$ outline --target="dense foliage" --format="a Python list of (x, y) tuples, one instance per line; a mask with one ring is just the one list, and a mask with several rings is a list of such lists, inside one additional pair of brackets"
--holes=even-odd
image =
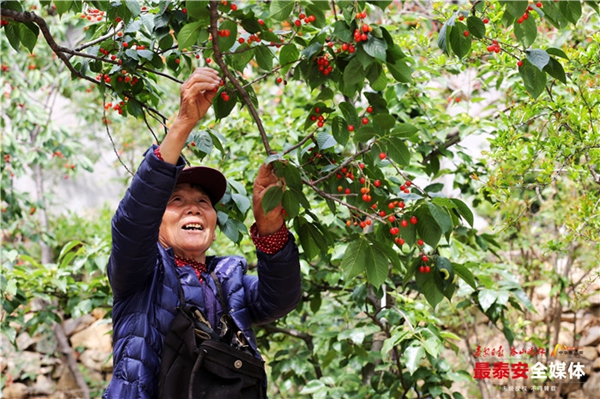
[[(110, 291), (103, 273), (109, 246), (110, 211), (89, 220), (73, 214), (66, 217), (51, 213), (51, 193), (43, 183), (52, 176), (73, 176), (92, 169), (98, 155), (88, 143), (112, 147), (123, 170), (134, 171), (146, 146), (162, 137), (177, 109), (177, 87), (195, 66), (215, 66), (224, 77), (210, 117), (190, 137), (186, 156), (191, 164), (216, 164), (228, 176), (229, 190), (218, 209), (222, 237), (214, 249), (218, 252), (239, 251), (253, 256), (247, 238), (250, 183), (261, 162), (273, 162), (287, 189), (270, 191), (262, 205), (267, 210), (282, 202), (303, 254), (304, 300), (300, 307), (283, 321), (260, 329), (259, 338), (268, 359), (276, 397), (460, 397), (456, 383), (472, 381), (465, 364), (452, 364), (440, 354), (449, 349), (466, 358), (457, 346), (467, 333), (457, 315), (485, 316), (511, 343), (529, 333), (514, 327), (512, 311), (535, 312), (525, 291), (543, 279), (553, 281), (559, 293), (572, 288), (567, 271), (549, 268), (543, 258), (523, 260), (506, 255), (510, 248), (567, 257), (589, 277), (599, 250), (600, 155), (598, 74), (600, 46), (598, 4), (592, 1), (514, 1), (434, 2), (431, 7), (391, 1), (274, 1), (264, 2), (190, 1), (117, 1), (2, 1), (2, 53), (3, 105), (2, 226), (6, 239), (2, 250), (3, 332), (14, 341), (17, 331), (8, 321), (33, 329), (110, 304)], [(89, 128), (74, 132), (55, 122), (51, 104), (58, 97), (71, 100)], [(26, 175), (35, 176), (35, 196), (14, 188), (14, 180)], [(32, 298), (44, 299), (46, 305), (25, 322)], [(540, 347), (554, 344), (549, 335), (532, 337)], [(474, 150), (467, 140), (490, 144)]]

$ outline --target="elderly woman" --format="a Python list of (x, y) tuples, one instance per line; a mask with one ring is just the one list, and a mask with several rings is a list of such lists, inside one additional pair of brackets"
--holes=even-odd
[(270, 322), (282, 317), (295, 308), (301, 296), (301, 284), (298, 252), (293, 236), (285, 227), (281, 206), (264, 215), (261, 203), (264, 193), (279, 182), (269, 166), (262, 165), (254, 182), (253, 207), (256, 222), (249, 231), (257, 248), (258, 276), (248, 275), (246, 260), (238, 256), (207, 256), (206, 252), (216, 237), (217, 214), (214, 208), (226, 191), (226, 178), (217, 170), (201, 166), (186, 168), (180, 154), (190, 133), (207, 112), (217, 91), (220, 80), (216, 70), (198, 67), (181, 87), (179, 113), (162, 143), (148, 150), (114, 216), (112, 226), (113, 244), (108, 266), (108, 274), (114, 297), (113, 318), (114, 374), (103, 398), (157, 398), (159, 376), (164, 341), (180, 305), (180, 286), (186, 303), (200, 309), (214, 327), (223, 312), (214, 282), (209, 284), (214, 274), (219, 278), (229, 313), (258, 358), (260, 357), (251, 326)]

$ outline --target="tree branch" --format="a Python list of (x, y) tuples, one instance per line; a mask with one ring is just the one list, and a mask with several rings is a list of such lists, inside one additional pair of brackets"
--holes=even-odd
[(223, 55), (218, 43), (218, 6), (221, 2), (218, 0), (210, 0), (210, 17), (211, 21), (210, 28), (210, 33), (213, 39), (212, 41), (215, 61), (219, 66), (221, 70), (227, 78), (233, 85), (248, 108), (249, 112), (256, 124), (262, 139), (263, 145), (268, 156), (274, 153), (270, 147), (269, 141), (260, 117), (251, 100), (247, 92), (241, 85), (237, 78), (233, 75), (223, 60)]
[(460, 133), (458, 129), (457, 129), (450, 132), (446, 137), (446, 141), (442, 145), (438, 146), (427, 155), (423, 159), (421, 163), (425, 165), (434, 158), (439, 155), (441, 155), (442, 151), (445, 150), (461, 141)]

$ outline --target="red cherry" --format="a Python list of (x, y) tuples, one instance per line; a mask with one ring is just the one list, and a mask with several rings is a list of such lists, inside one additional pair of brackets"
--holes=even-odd
[(376, 180), (375, 182), (374, 180), (374, 185), (375, 187), (379, 187), (381, 186), (381, 182), (380, 180)]
[(469, 36), (469, 31), (464, 31), (463, 34), (466, 38), (467, 37)]
[(396, 243), (400, 244), (398, 245), (403, 245), (405, 242), (406, 241), (402, 238), (397, 238)]
[(429, 266), (424, 266), (425, 270), (425, 273), (430, 273), (431, 269), (431, 267)]
[(369, 32), (369, 26), (367, 24), (363, 24), (362, 27), (362, 31), (365, 33)]
[(265, 23), (264, 20), (260, 19), (257, 21), (259, 24), (259, 25), (264, 26)]
[(484, 18), (483, 21), (484, 24), (488, 24), (489, 23), (489, 19), (488, 18)]
[(211, 58), (208, 58), (205, 60), (207, 64), (210, 64), (212, 62)]
[(281, 77), (277, 77), (276, 81), (278, 84), (282, 83), (283, 79)]
[(348, 131), (353, 132), (355, 129), (353, 125), (349, 125), (348, 127)]
[(393, 235), (397, 235), (399, 233), (399, 229), (397, 227), (394, 227), (390, 228), (390, 233)]
[(420, 266), (419, 270), (421, 273), (425, 273), (425, 266)]
[(422, 261), (425, 262), (427, 262), (429, 259), (427, 255), (423, 255), (422, 257)]
[(236, 11), (237, 9), (237, 5), (232, 3), (230, 7), (232, 11)]
[(405, 228), (408, 226), (408, 223), (404, 218), (401, 222), (401, 226)]
[(365, 125), (369, 123), (369, 119), (365, 117), (363, 118), (362, 119), (362, 124), (363, 124)]
[(300, 20), (296, 20), (294, 23), (296, 27), (300, 27), (302, 22)]
[(423, 246), (424, 245), (424, 241), (422, 239), (418, 239), (417, 241), (417, 245), (419, 246)]
[(382, 152), (379, 154), (379, 158), (382, 160), (383, 160), (387, 157), (386, 153)]
[(414, 225), (417, 224), (418, 220), (416, 216), (412, 216), (410, 219), (410, 223)]
[(351, 192), (352, 191), (348, 188), (345, 189), (345, 194), (350, 194)]
[(391, 223), (395, 222), (396, 219), (394, 215), (390, 215), (388, 218), (388, 221)]
[(523, 63), (520, 59), (517, 63), (518, 68), (519, 67), (522, 67)]
[(371, 106), (367, 107), (366, 111), (369, 113), (372, 113), (373, 112), (373, 108), (374, 107)]

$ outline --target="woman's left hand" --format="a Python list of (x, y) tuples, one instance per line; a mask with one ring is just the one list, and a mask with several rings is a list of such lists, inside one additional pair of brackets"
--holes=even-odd
[(264, 196), (271, 187), (278, 186), (283, 189), (282, 181), (274, 173), (272, 164), (267, 165), (263, 164), (260, 168), (254, 183), (253, 192), (253, 210), (259, 235), (264, 236), (276, 233), (284, 225), (283, 208), (280, 204), (266, 214), (263, 212), (262, 201)]

